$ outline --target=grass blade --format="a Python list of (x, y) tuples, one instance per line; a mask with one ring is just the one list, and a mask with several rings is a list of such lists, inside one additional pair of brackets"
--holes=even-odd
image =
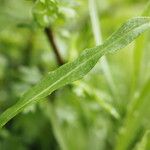
[(146, 119), (147, 115), (146, 117), (147, 110), (150, 109), (146, 106), (149, 106), (150, 88), (150, 78), (149, 80), (143, 88), (141, 92), (140, 93), (139, 97), (138, 97), (135, 99), (133, 104), (131, 110), (130, 108), (125, 119), (124, 125), (121, 129), (120, 131), (121, 131), (118, 137), (118, 142), (117, 140), (116, 149), (114, 150), (124, 150), (128, 149), (133, 141), (138, 130), (141, 126), (144, 119)]
[[(96, 45), (101, 45), (102, 43), (102, 37), (101, 28), (99, 27), (98, 12), (97, 14), (96, 0), (89, 0), (89, 11), (91, 20), (92, 28), (95, 40)], [(103, 55), (101, 62), (101, 66), (104, 73), (104, 75), (108, 84), (109, 88), (110, 86), (111, 91), (116, 98), (117, 96), (116, 87), (113, 79), (112, 76), (108, 62), (106, 57), (104, 56)]]
[(123, 48), (131, 42), (136, 38), (142, 33), (150, 27), (150, 18), (148, 17), (137, 17), (139, 18), (134, 18), (125, 23), (124, 25), (115, 32), (105, 41), (103, 45), (95, 47), (95, 48), (86, 49), (76, 60), (70, 63), (68, 63), (60, 67), (56, 70), (47, 74), (38, 84), (25, 93), (19, 101), (14, 105), (6, 110), (0, 117), (0, 128), (4, 126), (9, 120), (15, 116), (20, 112), (26, 107), (42, 98), (43, 98), (50, 94), (55, 90), (63, 86), (72, 82), (80, 79), (88, 73), (95, 65), (99, 59), (101, 57), (105, 54), (115, 52), (120, 49)]
[[(133, 53), (133, 62), (134, 60), (133, 67), (132, 83), (131, 87), (132, 85), (131, 92), (131, 100), (133, 96), (134, 98), (134, 95), (137, 91), (139, 87), (138, 87), (140, 79), (141, 79), (141, 74), (142, 70), (141, 70), (144, 52), (143, 50), (146, 44), (145, 41), (145, 35), (144, 37), (142, 36), (138, 38), (135, 42), (135, 47)], [(142, 16), (150, 16), (150, 1), (149, 1), (144, 10), (142, 14)]]
[(139, 143), (138, 144), (136, 149), (134, 150), (149, 150), (150, 148), (150, 131), (148, 131), (150, 130), (146, 131), (143, 137)]

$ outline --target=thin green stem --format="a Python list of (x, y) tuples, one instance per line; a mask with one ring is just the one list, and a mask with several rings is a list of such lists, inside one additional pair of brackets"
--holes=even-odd
[(102, 43), (102, 35), (100, 26), (98, 17), (97, 10), (95, 3), (97, 1), (93, 0), (89, 0), (89, 10), (90, 16), (92, 27), (93, 32), (95, 40), (96, 45), (101, 45)]
[[(92, 27), (93, 32), (95, 40), (96, 45), (101, 45), (102, 43), (102, 35), (100, 25), (100, 20), (99, 22), (98, 16), (96, 4), (96, 0), (89, 0), (89, 11)], [(116, 97), (117, 93), (116, 86), (112, 77), (112, 76), (108, 62), (106, 57), (104, 55), (101, 60), (101, 64), (102, 68), (103, 71), (107, 82), (113, 95)]]

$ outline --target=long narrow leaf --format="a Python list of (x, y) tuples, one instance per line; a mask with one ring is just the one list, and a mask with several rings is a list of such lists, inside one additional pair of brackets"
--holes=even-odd
[(14, 105), (5, 111), (0, 117), (0, 128), (4, 126), (9, 120), (15, 116), (25, 108), (34, 102), (50, 94), (55, 90), (67, 84), (80, 79), (88, 73), (95, 65), (99, 59), (99, 58), (105, 54), (112, 52), (114, 52), (126, 46), (147, 29), (150, 27), (150, 18), (148, 17), (137, 17), (139, 18), (134, 18), (130, 20), (126, 23), (109, 38), (105, 41), (103, 45), (95, 47), (95, 48), (86, 49), (75, 61), (66, 64), (54, 71), (49, 73), (38, 84), (25, 93), (19, 101)]

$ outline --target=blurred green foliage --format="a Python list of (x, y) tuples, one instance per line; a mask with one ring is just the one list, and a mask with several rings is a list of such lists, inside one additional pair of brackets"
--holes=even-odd
[[(137, 41), (126, 48), (119, 53), (114, 55), (107, 55), (107, 59), (114, 82), (117, 88), (117, 99), (110, 89), (100, 63), (83, 79), (73, 85), (67, 86), (56, 91), (50, 96), (27, 108), (20, 114), (7, 123), (5, 127), (0, 132), (0, 150), (29, 150), (33, 149), (40, 150), (56, 150), (60, 149), (67, 150), (112, 150), (150, 150), (149, 137), (150, 122), (149, 119), (150, 113), (149, 109), (150, 89), (150, 63), (149, 59), (150, 55), (150, 44), (149, 42), (150, 36), (149, 32), (140, 37)], [(63, 58), (67, 62), (75, 59), (84, 48), (95, 46), (90, 19), (88, 1), (78, 0), (6, 0), (0, 0), (0, 113), (15, 103), (23, 93), (38, 82), (44, 74), (58, 67), (53, 48), (51, 47), (44, 31), (44, 27), (51, 27), (58, 47)], [(99, 22), (101, 25), (101, 30), (104, 40), (125, 21), (132, 17), (141, 15), (147, 4), (148, 0), (95, 0), (96, 5), (98, 12)]]

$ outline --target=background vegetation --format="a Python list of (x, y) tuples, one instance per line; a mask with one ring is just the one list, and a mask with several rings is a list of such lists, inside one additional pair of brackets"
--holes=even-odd
[[(141, 36), (134, 42), (118, 53), (114, 54), (109, 54), (101, 59), (92, 70), (84, 78), (69, 85), (61, 88), (54, 92), (46, 98), (41, 98), (39, 102), (26, 107), (22, 112), (6, 124), (0, 131), (0, 150), (60, 150), (136, 150), (150, 150), (150, 120), (149, 122), (150, 111), (149, 107), (150, 103), (150, 45), (149, 41), (150, 37), (150, 31)], [(147, 0), (56, 0), (23, 0), (0, 0), (0, 114), (8, 108), (16, 103), (23, 94), (34, 85), (48, 72), (54, 70), (65, 63), (75, 60), (82, 51), (87, 48), (99, 45), (121, 25), (129, 19), (136, 16), (149, 15), (149, 4)]]

